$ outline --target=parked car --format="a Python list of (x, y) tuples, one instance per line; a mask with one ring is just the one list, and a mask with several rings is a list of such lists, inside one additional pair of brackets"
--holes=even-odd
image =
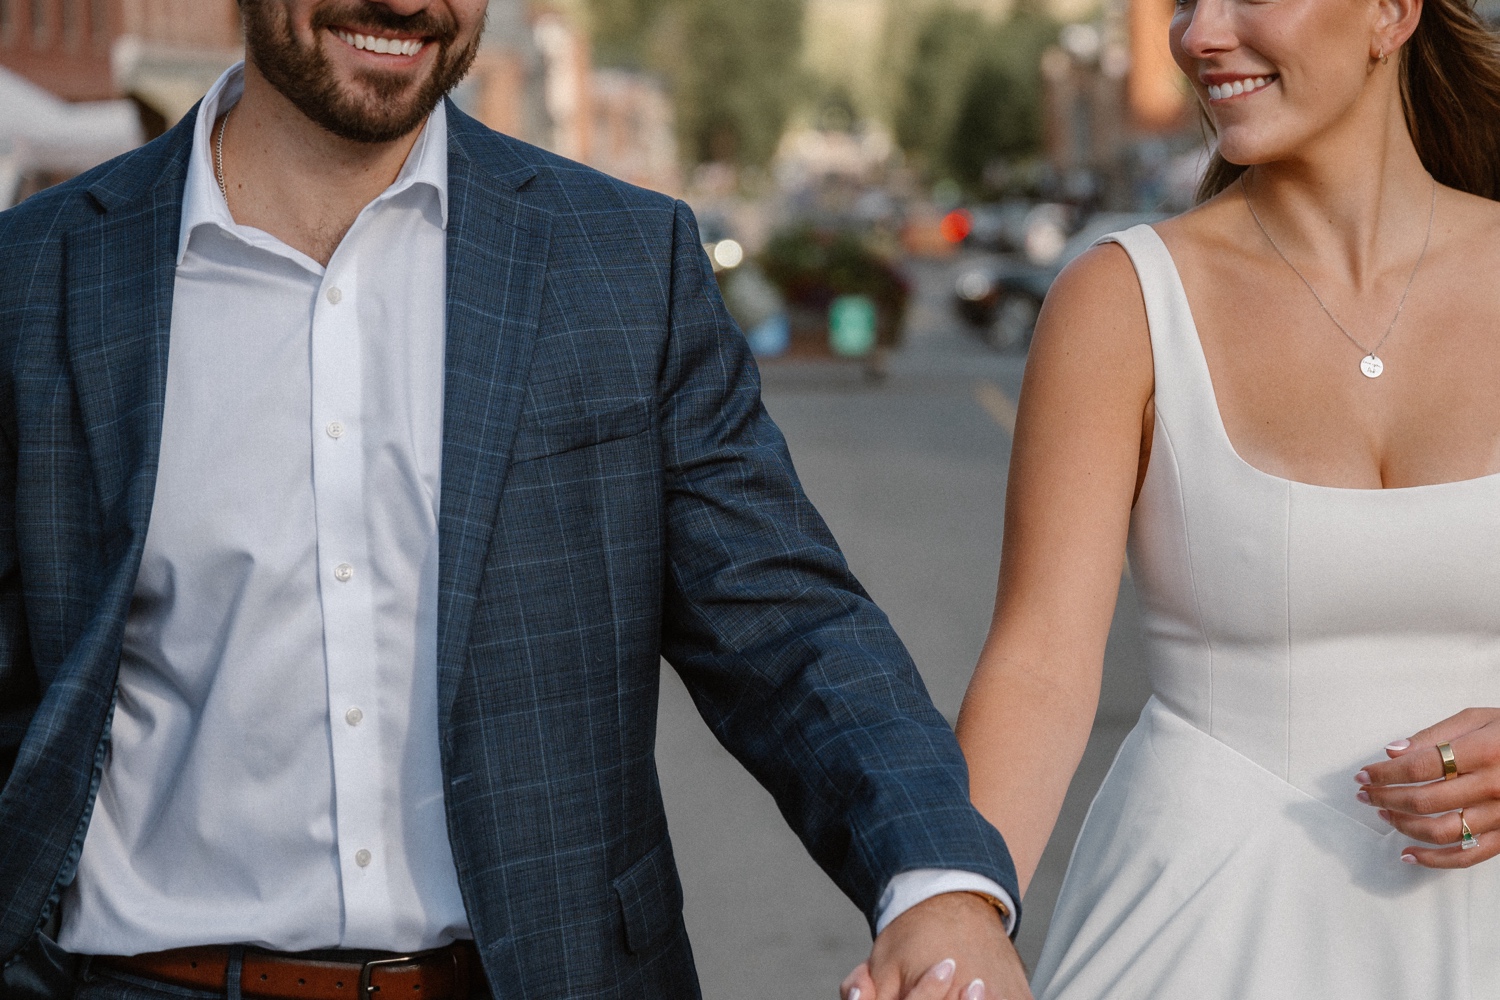
[(1027, 218), (1033, 207), (1032, 203), (1019, 199), (1012, 199), (1002, 202), (974, 205), (968, 209), (973, 225), (964, 243), (970, 247), (996, 252), (1016, 252), (1024, 249)]
[(1024, 350), (1029, 344), (1041, 306), (1051, 285), (1061, 270), (1102, 236), (1143, 223), (1153, 223), (1166, 217), (1161, 213), (1102, 212), (1089, 217), (1078, 231), (1061, 241), (1055, 234), (1027, 237), (1032, 253), (1004, 257), (996, 261), (963, 269), (955, 279), (955, 309), (984, 342), (998, 350)]

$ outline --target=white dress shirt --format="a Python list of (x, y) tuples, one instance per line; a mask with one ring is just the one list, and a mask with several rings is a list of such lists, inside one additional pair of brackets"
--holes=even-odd
[(469, 934), (446, 830), (436, 708), (437, 547), (446, 298), (447, 129), (444, 107), (436, 109), (394, 184), (363, 210), (325, 268), (265, 232), (236, 224), (216, 184), (211, 147), (212, 125), (242, 93), (242, 71), (226, 72), (202, 103), (187, 173), (172, 315), (161, 459), (144, 556), (126, 629), (109, 757), (75, 880), (64, 904), (61, 944), (74, 952), (128, 954), (196, 944), (245, 942), (282, 950), (345, 947), (399, 951), (436, 946)]
[[(187, 172), (172, 315), (160, 465), (144, 556), (126, 628), (108, 761), (74, 882), (66, 890), (59, 943), (72, 953), (125, 955), (209, 943), (245, 943), (285, 951), (343, 947), (410, 952), (470, 936), (447, 836), (437, 725), (436, 652), (438, 533), (446, 301), (447, 127), (444, 105), (434, 111), (394, 184), (362, 211), (325, 268), (264, 231), (236, 224), (217, 185), (211, 146), (213, 123), (243, 92), (242, 66), (223, 75), (203, 100)], [(931, 894), (968, 887), (1004, 898), (1003, 889), (975, 874), (929, 870), (896, 876), (882, 899), (879, 927)]]

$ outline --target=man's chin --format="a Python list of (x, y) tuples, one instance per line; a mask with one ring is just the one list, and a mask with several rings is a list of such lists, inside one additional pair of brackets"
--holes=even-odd
[(267, 81), (310, 120), (340, 138), (361, 143), (395, 142), (419, 129), (443, 95), (463, 78), (478, 51), (477, 37), (458, 50), (452, 37), (437, 26), (412, 24), (413, 36), (433, 39), (414, 55), (397, 57), (354, 47), (324, 25), (313, 24), (313, 37), (299, 42), (284, 8), (275, 4), (244, 4), (247, 55)]
[(404, 137), (421, 126), (440, 98), (434, 97), (433, 80), (438, 68), (429, 64), (416, 72), (362, 69), (356, 72), (339, 69), (333, 71), (333, 86), (316, 107), (302, 107), (303, 112), (335, 135), (353, 141), (371, 143), (389, 142)]

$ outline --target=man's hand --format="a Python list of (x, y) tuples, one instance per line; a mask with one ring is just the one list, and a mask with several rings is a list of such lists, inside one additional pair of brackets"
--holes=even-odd
[(1032, 1000), (1023, 966), (993, 905), (972, 893), (954, 892), (937, 895), (911, 908), (889, 924), (876, 939), (868, 962), (855, 970), (841, 986), (842, 1000)]

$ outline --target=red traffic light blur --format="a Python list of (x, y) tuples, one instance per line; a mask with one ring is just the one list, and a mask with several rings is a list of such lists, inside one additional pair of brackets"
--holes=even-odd
[(955, 245), (961, 243), (973, 230), (973, 221), (971, 213), (963, 209), (956, 209), (944, 216), (940, 225), (941, 234), (948, 243)]

